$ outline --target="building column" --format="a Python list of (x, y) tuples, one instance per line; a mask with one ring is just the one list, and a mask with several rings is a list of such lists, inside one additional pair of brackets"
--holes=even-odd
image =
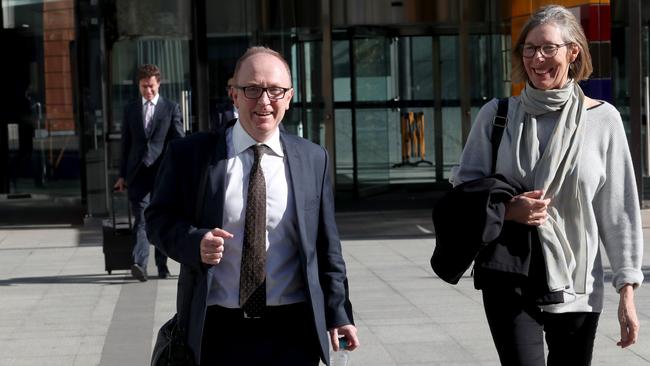
[(642, 57), (642, 40), (641, 36), (642, 32), (642, 5), (640, 0), (629, 0), (628, 6), (629, 26), (628, 58), (630, 107), (630, 138), (629, 145), (635, 172), (638, 194), (641, 201), (643, 200), (642, 148), (641, 144), (642, 130), (642, 82), (643, 78)]
[(465, 7), (469, 5), (468, 1), (464, 0), (459, 0), (459, 18), (460, 22), (459, 35), (459, 53), (460, 73), (459, 77), (460, 83), (460, 99), (462, 144), (464, 145), (467, 140), (471, 127), (471, 94), (470, 96), (471, 71), (469, 61), (469, 25), (465, 15), (466, 14)]
[(333, 191), (336, 192), (336, 160), (335, 123), (333, 103), (333, 78), (332, 65), (333, 61), (332, 40), (331, 9), (331, 0), (321, 0), (321, 18), (322, 40), (322, 53), (321, 72), (322, 88), (321, 93), (323, 100), (323, 123), (325, 131), (324, 136), (326, 140), (321, 142), (325, 147), (329, 153), (330, 159), (330, 177), (333, 187)]

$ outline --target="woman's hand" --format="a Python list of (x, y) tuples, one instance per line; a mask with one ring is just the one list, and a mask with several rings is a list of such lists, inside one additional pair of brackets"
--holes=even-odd
[(627, 284), (619, 291), (620, 297), (618, 312), (618, 318), (620, 325), (621, 340), (616, 344), (623, 349), (637, 342), (640, 327), (634, 302), (634, 292), (633, 285)]
[(532, 226), (541, 226), (547, 219), (547, 208), (550, 202), (550, 198), (542, 199), (543, 194), (543, 190), (536, 190), (523, 193), (512, 198), (506, 205), (505, 219)]

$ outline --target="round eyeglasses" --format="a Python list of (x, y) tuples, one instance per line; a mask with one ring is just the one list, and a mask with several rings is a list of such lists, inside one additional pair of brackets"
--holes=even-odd
[(559, 44), (554, 44), (550, 43), (548, 44), (544, 44), (540, 46), (536, 46), (528, 44), (522, 45), (521, 48), (522, 56), (526, 58), (531, 58), (535, 56), (539, 50), (542, 56), (546, 58), (550, 58), (555, 56), (560, 48), (568, 45), (572, 44), (570, 41), (569, 43)]
[(263, 92), (266, 92), (270, 100), (276, 101), (284, 98), (286, 92), (292, 88), (274, 87), (269, 87), (265, 88), (257, 86), (244, 86), (246, 87), (238, 86), (234, 87), (241, 90), (244, 92), (244, 96), (249, 99), (256, 99), (260, 98)]

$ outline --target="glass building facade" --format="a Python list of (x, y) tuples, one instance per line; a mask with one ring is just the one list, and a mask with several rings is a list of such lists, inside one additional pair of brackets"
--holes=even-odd
[(450, 169), (456, 164), (476, 112), (489, 99), (517, 94), (522, 86), (510, 83), (510, 46), (531, 11), (548, 3), (560, 3), (572, 9), (587, 32), (596, 72), (584, 86), (587, 95), (612, 102), (623, 114), (642, 192), (643, 178), (649, 176), (647, 140), (648, 83), (650, 3), (639, 1), (439, 0), (231, 0), (1, 0), (0, 44), (11, 57), (2, 57), (0, 69), (3, 82), (0, 116), (0, 213), (3, 205), (18, 210), (11, 202), (74, 202), (83, 214), (105, 216), (110, 205), (110, 189), (118, 174), (122, 111), (125, 103), (138, 96), (135, 70), (140, 63), (156, 63), (164, 73), (160, 94), (181, 104), (187, 133), (208, 130), (218, 125), (219, 112), (228, 101), (225, 86), (239, 56), (251, 45), (266, 45), (283, 53), (292, 68), (295, 97), (283, 123), (287, 130), (327, 147), (332, 159), (332, 172), (337, 198), (360, 202), (388, 192), (437, 191), (447, 188)]

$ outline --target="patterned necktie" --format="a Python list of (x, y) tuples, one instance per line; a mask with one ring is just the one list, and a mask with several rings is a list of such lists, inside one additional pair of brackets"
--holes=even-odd
[(263, 173), (260, 163), (262, 157), (266, 149), (266, 145), (256, 145), (252, 146), (254, 153), (254, 160), (249, 177), (243, 244), (240, 278), (240, 305), (247, 317), (260, 317), (263, 313), (266, 303), (266, 286), (265, 281), (266, 267), (266, 187)]
[(151, 123), (152, 118), (154, 109), (154, 106), (152, 101), (148, 101), (145, 103), (144, 118), (144, 127), (146, 131), (149, 127)]

